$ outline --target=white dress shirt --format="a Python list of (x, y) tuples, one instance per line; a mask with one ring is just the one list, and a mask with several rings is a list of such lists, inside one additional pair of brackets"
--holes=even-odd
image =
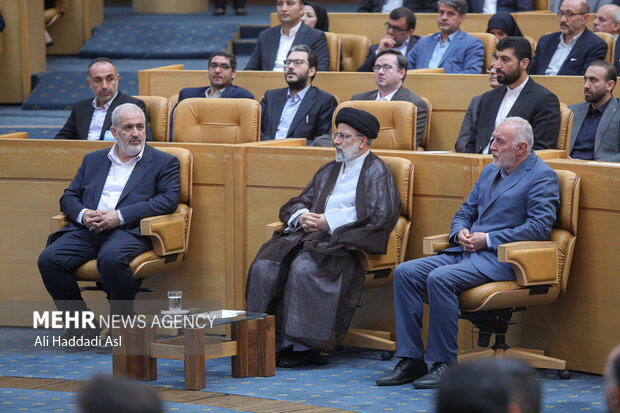
[(381, 12), (384, 13), (389, 13), (393, 10), (399, 7), (403, 7), (403, 0), (385, 0), (384, 4), (383, 4)]
[(213, 96), (209, 96), (210, 91), (211, 87), (210, 86), (206, 89), (205, 94), (205, 98), (221, 98), (221, 97), (223, 93), (226, 88), (221, 89), (214, 92)]
[(300, 19), (300, 22), (289, 30), (289, 35), (285, 35), (282, 29), (281, 30), (279, 45), (274, 64), (273, 71), (285, 71), (284, 61), (287, 57), (288, 52), (292, 46), (293, 42), (298, 31), (301, 25), (302, 21)]
[(483, 9), (483, 13), (486, 14), (495, 14), (497, 11), (497, 0), (484, 0)]
[[(287, 97), (275, 135), (274, 139), (286, 139), (292, 122), (301, 103), (311, 84), (310, 84), (300, 91), (293, 97), (290, 92), (290, 89), (287, 90)], [(308, 118), (306, 116), (306, 123), (308, 122)]]
[(95, 97), (92, 102), (94, 110), (91, 120), (88, 133), (87, 140), (100, 140), (101, 131), (108, 110), (112, 102), (118, 94), (118, 91), (117, 94), (105, 104), (103, 108), (98, 107), (97, 102), (97, 98)]
[(383, 97), (381, 97), (381, 91), (379, 90), (377, 91), (377, 95), (375, 99), (375, 101), (391, 101), (393, 97), (398, 90), (398, 88), (391, 93)]
[(575, 36), (566, 43), (564, 41), (562, 33), (560, 33), (560, 40), (558, 44), (557, 48), (552, 57), (550, 61), (548, 66), (545, 71), (545, 75), (557, 75), (564, 62), (567, 58), (571, 51), (574, 46), (583, 33), (583, 30), (581, 33)]

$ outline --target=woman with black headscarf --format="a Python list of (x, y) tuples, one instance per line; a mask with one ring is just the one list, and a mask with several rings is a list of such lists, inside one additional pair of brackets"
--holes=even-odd
[(512, 16), (509, 12), (498, 12), (489, 19), (488, 25), (487, 32), (493, 34), (497, 37), (498, 41), (508, 36), (514, 36), (523, 37), (521, 30)]
[(329, 27), (329, 21), (327, 11), (324, 7), (317, 3), (313, 2), (305, 2), (304, 0), (303, 5), (302, 21), (309, 26), (322, 31), (328, 31)]

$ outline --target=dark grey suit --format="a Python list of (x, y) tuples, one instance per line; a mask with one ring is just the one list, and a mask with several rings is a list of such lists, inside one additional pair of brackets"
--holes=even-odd
[[(416, 128), (416, 146), (419, 146), (421, 141), (422, 141), (428, 118), (428, 108), (426, 103), (422, 98), (403, 86), (401, 86), (394, 95), (391, 100), (394, 101), (405, 101), (413, 103), (417, 107)], [(359, 93), (353, 96), (350, 100), (375, 100), (377, 95), (378, 90)]]
[(466, 146), (471, 139), (472, 126), (476, 123), (478, 107), (483, 95), (477, 95), (472, 98), (469, 105), (463, 120), (461, 128), (455, 144), (455, 152), (465, 152)]
[[(620, 104), (617, 98), (612, 97), (608, 105), (600, 120), (595, 134), (594, 155), (594, 160), (599, 161), (603, 161), (620, 162)], [(572, 151), (575, 141), (582, 126), (590, 105), (587, 101), (568, 106), (574, 113), (573, 123), (569, 154)]]

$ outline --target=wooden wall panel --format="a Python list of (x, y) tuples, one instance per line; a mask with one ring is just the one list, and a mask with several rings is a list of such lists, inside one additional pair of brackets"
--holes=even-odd
[(55, 22), (48, 30), (54, 41), (54, 45), (47, 48), (47, 53), (51, 55), (65, 55), (69, 54), (74, 55), (79, 53), (80, 49), (91, 36), (93, 27), (103, 23), (104, 18), (103, 7), (103, 0), (71, 0), (64, 2), (67, 6), (64, 10), (64, 15)]

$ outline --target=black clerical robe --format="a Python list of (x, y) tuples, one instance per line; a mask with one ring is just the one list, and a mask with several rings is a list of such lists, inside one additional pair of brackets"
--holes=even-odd
[[(247, 312), (264, 312), (276, 315), (276, 332), (289, 339), (320, 351), (332, 351), (343, 341), (361, 296), (365, 275), (357, 256), (345, 247), (352, 245), (371, 254), (382, 254), (386, 252), (388, 238), (400, 214), (400, 197), (390, 169), (382, 160), (370, 152), (364, 161), (356, 189), (356, 206), (357, 220), (337, 228), (331, 235), (325, 231), (306, 232), (299, 226), (296, 230), (286, 233), (281, 230), (275, 232), (273, 238), (262, 246), (250, 267), (246, 287)], [(327, 199), (334, 187), (342, 166), (341, 162), (333, 161), (319, 168), (313, 179), (300, 195), (288, 201), (280, 210), (280, 219), (286, 225), (290, 217), (299, 209), (306, 208), (312, 212), (324, 213)]]

